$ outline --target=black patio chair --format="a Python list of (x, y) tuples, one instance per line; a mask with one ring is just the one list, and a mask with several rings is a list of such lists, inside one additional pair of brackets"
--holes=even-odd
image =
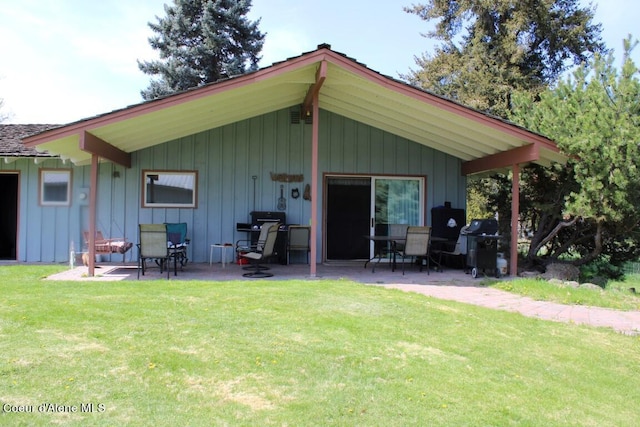
[(241, 253), (240, 256), (249, 260), (250, 266), (244, 268), (249, 271), (243, 274), (244, 277), (257, 278), (271, 277), (274, 275), (268, 271), (268, 267), (260, 264), (276, 254), (274, 250), (280, 224), (278, 223), (273, 223), (268, 225), (266, 223), (263, 227), (268, 227), (266, 234), (266, 239), (262, 248), (261, 251), (257, 251), (245, 253)]

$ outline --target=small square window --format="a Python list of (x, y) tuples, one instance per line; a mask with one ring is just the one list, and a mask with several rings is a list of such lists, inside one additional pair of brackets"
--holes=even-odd
[(59, 169), (53, 170), (44, 170), (40, 170), (40, 204), (43, 206), (69, 206), (71, 198), (71, 170), (63, 170)]

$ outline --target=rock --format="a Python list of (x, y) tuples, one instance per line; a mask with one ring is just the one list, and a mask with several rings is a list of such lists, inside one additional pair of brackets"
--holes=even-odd
[(548, 280), (553, 279), (558, 279), (564, 281), (575, 281), (579, 279), (579, 275), (580, 273), (578, 268), (570, 264), (560, 263), (552, 263), (547, 266), (545, 273), (542, 274), (541, 277)]
[(604, 289), (599, 286), (593, 283), (584, 283), (579, 286), (579, 287), (583, 289), (588, 289), (601, 291)]
[(536, 271), (521, 271), (523, 272), (519, 273), (519, 276), (525, 278), (538, 278), (540, 275), (540, 273)]
[(590, 283), (593, 283), (604, 289), (606, 286), (608, 282), (608, 279), (604, 277), (600, 276), (593, 276), (595, 277), (591, 278)]
[(579, 282), (577, 281), (566, 281), (564, 282), (565, 286), (573, 288), (578, 288), (581, 286)]

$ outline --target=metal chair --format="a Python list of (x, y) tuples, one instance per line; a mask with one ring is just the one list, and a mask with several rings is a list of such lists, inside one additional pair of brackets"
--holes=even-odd
[(244, 268), (249, 271), (243, 274), (244, 277), (257, 278), (271, 277), (274, 275), (266, 270), (269, 268), (260, 264), (262, 262), (273, 256), (276, 252), (274, 250), (280, 223), (273, 223), (268, 225), (264, 224), (261, 228), (267, 228), (265, 241), (261, 251), (257, 251), (246, 253), (240, 253), (240, 256), (249, 260), (251, 266)]
[(420, 271), (422, 271), (423, 264), (421, 259), (425, 259), (428, 275), (429, 273), (429, 261), (430, 257), (429, 252), (431, 229), (429, 226), (411, 226), (407, 228), (404, 250), (397, 252), (402, 257), (403, 271), (403, 276), (405, 273), (405, 258), (410, 257), (413, 261), (416, 257), (420, 262)]
[[(169, 260), (171, 256), (167, 243), (167, 224), (139, 224), (139, 243), (137, 244), (138, 250), (138, 278), (139, 280), (141, 270), (143, 276), (145, 273), (145, 262), (148, 260), (155, 260), (160, 267), (161, 274), (165, 266), (167, 273), (167, 278), (169, 278)], [(177, 276), (177, 269), (175, 273)]]
[(307, 253), (307, 264), (309, 264), (310, 244), (310, 239), (311, 227), (298, 225), (290, 225), (288, 229), (287, 250), (287, 264), (290, 264), (290, 252), (303, 251)]
[[(269, 228), (270, 223), (264, 223), (260, 228), (260, 232), (257, 240), (253, 241), (253, 239), (241, 239), (236, 242), (236, 254), (238, 259), (242, 259), (242, 254), (246, 253), (255, 252), (262, 252), (268, 234)], [(258, 267), (263, 270), (267, 270), (270, 268), (262, 265)], [(255, 267), (248, 266), (250, 267), (242, 267), (246, 270), (256, 268)]]
[(174, 270), (177, 270), (177, 263), (181, 264), (181, 271), (188, 262), (187, 250), (191, 240), (187, 238), (187, 223), (166, 223), (167, 229), (167, 244), (170, 256), (173, 258), (174, 264)]
[(460, 259), (462, 264), (462, 268), (466, 268), (466, 262), (465, 262), (467, 251), (467, 235), (461, 232), (458, 237), (453, 250), (451, 251), (442, 250), (442, 249), (434, 251), (434, 255), (437, 254), (439, 255), (438, 260), (438, 267), (442, 272), (442, 258), (444, 254), (447, 257), (454, 257)]
[[(380, 263), (383, 258), (387, 259), (391, 256), (392, 270), (395, 269), (395, 262), (396, 256), (404, 250), (405, 245), (404, 238), (405, 238), (407, 229), (410, 226), (406, 224), (388, 224), (386, 228), (386, 235), (390, 238), (382, 244), (380, 247), (376, 248), (376, 255), (373, 257), (378, 259), (376, 263), (372, 263), (373, 267), (371, 272), (375, 273), (376, 265)], [(391, 237), (400, 238), (402, 239), (391, 239)]]

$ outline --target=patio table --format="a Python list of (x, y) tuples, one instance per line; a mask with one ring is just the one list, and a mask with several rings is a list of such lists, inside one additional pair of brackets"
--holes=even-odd
[[(402, 242), (406, 241), (406, 236), (398, 236), (366, 235), (362, 237), (375, 242), (383, 241), (389, 242), (391, 247), (392, 257), (392, 272), (395, 271), (396, 265), (397, 267), (396, 258), (397, 246), (398, 242)], [(431, 242), (444, 242), (449, 241), (445, 238), (432, 236), (430, 239)], [(429, 252), (429, 257), (431, 262), (436, 266), (437, 266), (437, 270), (441, 270), (440, 264), (434, 260)], [(364, 267), (365, 269), (369, 262), (376, 258), (381, 258), (379, 253), (365, 262)]]

